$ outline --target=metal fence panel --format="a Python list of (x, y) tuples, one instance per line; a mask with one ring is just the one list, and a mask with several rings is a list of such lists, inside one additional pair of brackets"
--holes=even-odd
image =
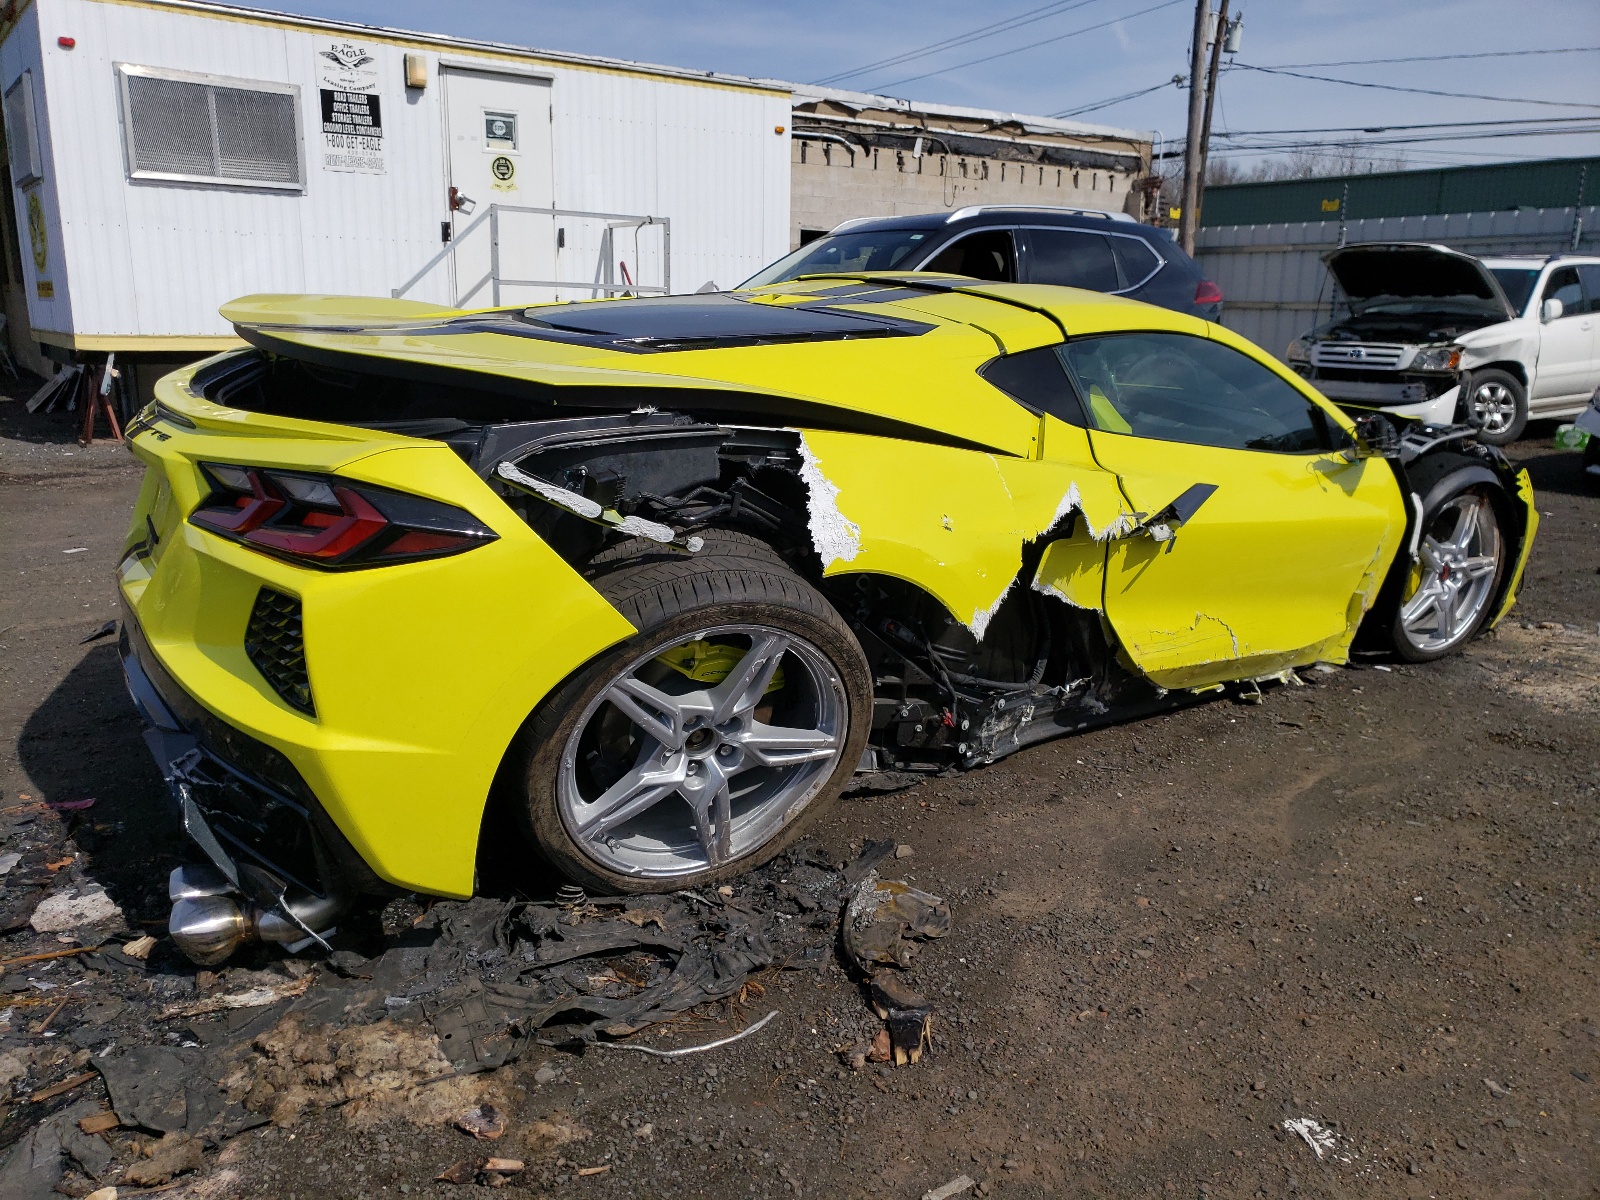
[(1281, 358), (1290, 341), (1336, 314), (1338, 295), (1321, 257), (1342, 244), (1381, 241), (1417, 241), (1438, 243), (1478, 256), (1501, 254), (1548, 254), (1576, 249), (1588, 253), (1600, 252), (1600, 206), (1586, 206), (1580, 211), (1570, 207), (1306, 222), (1202, 227), (1198, 232), (1195, 256), (1205, 273), (1221, 287), (1225, 296), (1223, 324)]

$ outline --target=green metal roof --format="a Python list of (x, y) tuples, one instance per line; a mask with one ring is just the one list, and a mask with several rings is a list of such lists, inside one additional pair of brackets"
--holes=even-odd
[(1497, 164), (1213, 186), (1205, 189), (1200, 225), (1209, 226), (1336, 220), (1342, 214), (1348, 219), (1493, 211), (1521, 208), (1569, 207), (1578, 202), (1582, 177), (1582, 204), (1600, 204), (1600, 157), (1554, 159)]

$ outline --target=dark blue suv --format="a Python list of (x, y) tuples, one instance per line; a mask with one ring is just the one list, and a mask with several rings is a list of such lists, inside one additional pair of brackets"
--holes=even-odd
[(871, 271), (922, 271), (952, 273), (989, 281), (1053, 284), (1116, 294), (1216, 321), (1221, 320), (1222, 292), (1164, 230), (1137, 223), (1125, 214), (1082, 209), (992, 205), (979, 205), (949, 212), (847, 221), (755, 274), (741, 286), (768, 284), (813, 274)]

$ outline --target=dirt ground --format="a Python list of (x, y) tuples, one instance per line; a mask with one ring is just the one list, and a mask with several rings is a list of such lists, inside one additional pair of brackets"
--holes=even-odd
[[(1542, 424), (1512, 451), (1532, 471), (1544, 519), (1521, 605), (1503, 628), (1447, 662), (1307, 672), (1309, 686), (1272, 688), (1259, 706), (1220, 701), (1038, 747), (971, 775), (842, 803), (817, 834), (840, 857), (867, 838), (892, 837), (912, 851), (894, 863), (909, 881), (953, 902), (954, 932), (924, 948), (909, 979), (938, 1006), (935, 1048), (917, 1065), (850, 1071), (836, 1055), (863, 1027), (863, 999), (838, 966), (764, 975), (733, 1013), (719, 1007), (641, 1037), (659, 1047), (718, 1038), (775, 1009), (775, 1021), (735, 1046), (672, 1061), (612, 1049), (534, 1055), (483, 1080), (510, 1113), (502, 1140), (476, 1144), (451, 1126), (330, 1111), (226, 1141), (169, 1198), (463, 1197), (482, 1185), (436, 1182), (439, 1172), (481, 1147), (528, 1164), (501, 1182), (529, 1194), (586, 1197), (917, 1197), (965, 1173), (984, 1196), (1580, 1197), (1600, 1195), (1600, 878), (1600, 498)], [(75, 446), (64, 421), (25, 419), (20, 402), (0, 402), (0, 850), (24, 853), (0, 900), (0, 960), (68, 945), (27, 928), (27, 915), (60, 877), (103, 884), (134, 931), (163, 932), (167, 870), (187, 857), (119, 676), (111, 639), (81, 642), (116, 616), (112, 573), (140, 476), (120, 445)], [(0, 1154), (57, 1109), (105, 1096), (98, 1076), (48, 1099), (30, 1099), (85, 1070), (71, 1038), (103, 980), (69, 956), (0, 975), (0, 1061), (25, 1065), (0, 1094)], [(194, 992), (195, 970), (158, 951), (143, 987)], [(1322, 1158), (1282, 1122), (1305, 1116), (1331, 1134)], [(35, 1032), (63, 993), (70, 1002), (49, 1030)], [(38, 808), (94, 797), (92, 809)]]

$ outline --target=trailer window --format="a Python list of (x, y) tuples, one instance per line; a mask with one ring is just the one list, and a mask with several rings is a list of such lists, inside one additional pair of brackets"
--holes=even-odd
[(118, 65), (122, 83), (123, 123), (128, 172), (131, 178), (298, 191), (304, 189), (298, 114), (299, 90), (292, 85), (228, 79), (124, 65)]
[(31, 70), (26, 70), (4, 95), (4, 114), (9, 154), (9, 163), (13, 184), (20, 186), (41, 177), (31, 78)]

